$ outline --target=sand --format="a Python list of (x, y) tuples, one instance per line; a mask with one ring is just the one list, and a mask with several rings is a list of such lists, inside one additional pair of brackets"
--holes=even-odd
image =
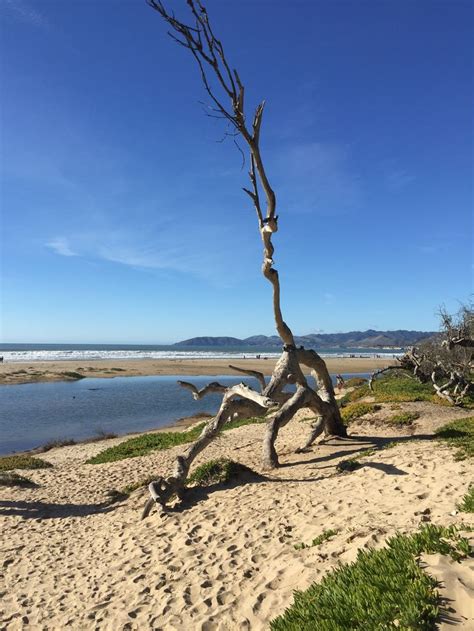
[[(234, 375), (239, 374), (229, 368), (230, 363), (244, 368), (261, 371), (266, 375), (270, 375), (275, 364), (275, 360), (237, 359), (182, 360), (178, 359), (162, 360), (147, 359), (145, 360), (97, 360), (92, 362), (76, 361), (52, 361), (20, 363), (6, 363), (0, 364), (0, 384), (15, 384), (76, 379), (78, 375), (85, 377), (101, 377), (167, 375)], [(367, 373), (386, 366), (394, 364), (396, 360), (385, 358), (327, 358), (326, 362), (330, 373)]]
[[(394, 531), (413, 532), (424, 518), (441, 525), (469, 523), (472, 516), (455, 510), (473, 478), (473, 465), (467, 461), (455, 461), (451, 448), (425, 439), (449, 419), (470, 416), (464, 411), (422, 402), (403, 404), (403, 408), (421, 413), (412, 430), (389, 428), (382, 420), (392, 413), (388, 403), (368, 421), (351, 426), (351, 439), (333, 439), (302, 454), (294, 453), (309, 425), (296, 418), (281, 431), (277, 445), (283, 466), (266, 477), (259, 464), (263, 425), (246, 426), (222, 434), (199, 458), (196, 463), (225, 455), (254, 469), (260, 476), (240, 480), (226, 488), (216, 486), (203, 490), (189, 490), (186, 504), (161, 516), (155, 509), (147, 520), (139, 521), (146, 494), (140, 489), (120, 503), (108, 505), (107, 490), (121, 488), (152, 473), (165, 474), (182, 447), (137, 458), (100, 465), (87, 465), (84, 460), (123, 439), (58, 448), (41, 455), (55, 465), (52, 469), (23, 472), (40, 486), (32, 489), (1, 488), (0, 517), (2, 533), (0, 553), (5, 574), (0, 617), (0, 629), (141, 630), (145, 629), (223, 631), (268, 629), (268, 622), (291, 604), (293, 590), (307, 588), (340, 562), (354, 561), (360, 547), (381, 546)], [(449, 600), (450, 616), (465, 630), (474, 628), (472, 560), (456, 564), (439, 555), (427, 555), (423, 560), (428, 570), (445, 582), (440, 593)], [(365, 459), (365, 467), (343, 475), (334, 468), (340, 460), (368, 447), (384, 445), (389, 439), (403, 442)], [(339, 529), (337, 536), (319, 546), (295, 551), (294, 544), (310, 541), (328, 528)], [(440, 628), (452, 628), (445, 620)]]

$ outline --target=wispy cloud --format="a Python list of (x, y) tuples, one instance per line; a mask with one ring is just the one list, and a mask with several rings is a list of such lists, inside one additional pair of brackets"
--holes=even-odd
[(363, 196), (361, 181), (351, 166), (350, 153), (348, 148), (340, 144), (312, 142), (297, 144), (284, 148), (277, 160), (277, 169), (279, 173), (280, 189), (285, 197), (285, 205), (294, 211), (324, 214), (337, 214), (346, 211), (350, 208), (360, 205)]
[[(46, 245), (58, 255), (67, 256), (80, 256), (91, 261), (103, 261), (127, 266), (140, 271), (159, 271), (176, 272), (216, 283), (223, 284), (221, 278), (225, 277), (225, 269), (229, 266), (228, 255), (225, 245), (226, 239), (230, 239), (230, 228), (212, 225), (194, 226), (192, 230), (187, 232), (174, 225), (165, 223), (160, 227), (150, 227), (139, 230), (101, 227), (100, 231), (58, 237), (49, 241)], [(239, 274), (244, 272), (244, 265), (238, 270), (232, 270), (232, 278), (238, 280)], [(239, 252), (246, 248), (239, 245)]]
[(69, 243), (67, 239), (63, 237), (58, 237), (46, 243), (45, 245), (54, 252), (59, 255), (69, 257), (73, 256), (77, 256), (78, 254), (72, 250)]
[(40, 29), (45, 29), (49, 30), (51, 26), (49, 22), (43, 14), (23, 0), (3, 0), (0, 3), (0, 8), (4, 14), (5, 13), (15, 19)]

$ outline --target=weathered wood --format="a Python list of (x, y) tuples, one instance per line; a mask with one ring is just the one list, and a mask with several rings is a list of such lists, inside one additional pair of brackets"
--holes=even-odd
[(259, 381), (261, 388), (262, 393), (265, 390), (266, 386), (265, 376), (261, 372), (244, 368), (239, 367), (232, 365), (227, 366), (231, 369), (241, 373), (255, 378)]
[[(261, 151), (260, 140), (265, 104), (264, 100), (257, 106), (253, 118), (247, 117), (244, 108), (244, 86), (238, 74), (228, 62), (221, 42), (215, 37), (207, 11), (200, 0), (186, 0), (193, 25), (188, 25), (166, 9), (161, 0), (146, 0), (150, 7), (157, 11), (171, 28), (170, 36), (178, 43), (190, 51), (198, 66), (204, 88), (212, 103), (209, 115), (227, 120), (234, 131), (231, 136), (240, 135), (246, 144), (250, 155), (250, 188), (244, 188), (245, 193), (251, 198), (257, 215), (258, 227), (263, 246), (262, 275), (271, 283), (274, 322), (283, 345), (283, 351), (267, 384), (262, 373), (232, 366), (234, 370), (258, 378), (262, 393), (257, 393), (243, 384), (228, 389), (215, 381), (201, 389), (187, 382), (178, 382), (191, 391), (195, 399), (200, 399), (211, 391), (223, 394), (221, 406), (216, 416), (207, 423), (200, 436), (176, 461), (173, 473), (169, 478), (158, 480), (150, 485), (152, 500), (165, 504), (175, 494), (181, 491), (192, 461), (214, 438), (226, 421), (251, 409), (259, 411), (275, 406), (267, 425), (263, 446), (263, 462), (266, 467), (279, 466), (275, 445), (279, 429), (292, 419), (297, 410), (307, 405), (321, 418), (321, 430), (328, 434), (347, 435), (341, 419), (330, 375), (322, 358), (313, 351), (302, 348), (296, 350), (293, 333), (283, 318), (281, 307), (281, 291), (278, 271), (274, 268), (274, 254), (273, 235), (278, 231), (277, 200), (266, 171)], [(301, 365), (309, 367), (318, 387), (318, 391), (310, 387), (302, 370)], [(290, 393), (284, 391), (286, 384), (296, 384), (296, 392)], [(320, 428), (318, 424), (317, 430), (313, 429), (314, 437)], [(265, 209), (261, 206), (264, 197)]]

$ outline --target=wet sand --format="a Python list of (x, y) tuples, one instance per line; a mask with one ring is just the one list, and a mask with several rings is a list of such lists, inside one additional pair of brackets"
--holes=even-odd
[[(237, 375), (238, 373), (229, 368), (229, 363), (248, 369), (261, 371), (266, 375), (270, 375), (275, 364), (275, 359), (259, 359), (166, 359), (161, 360), (151, 359), (128, 360), (64, 361), (50, 361), (0, 364), (0, 384), (15, 384), (72, 380), (85, 377), (102, 378), (110, 378), (120, 376), (187, 375)], [(367, 373), (396, 363), (395, 359), (386, 357), (376, 358), (331, 358), (325, 360), (330, 373)]]

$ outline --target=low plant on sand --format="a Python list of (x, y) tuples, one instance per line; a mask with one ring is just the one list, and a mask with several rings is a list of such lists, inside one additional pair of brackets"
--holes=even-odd
[(367, 414), (376, 412), (380, 410), (381, 406), (376, 404), (370, 403), (361, 403), (353, 403), (342, 408), (341, 415), (344, 423), (347, 424)]
[(345, 459), (339, 462), (336, 467), (336, 470), (341, 473), (345, 473), (354, 471), (362, 466), (360, 462), (355, 458), (351, 458), (349, 459)]
[(458, 509), (463, 512), (474, 513), (474, 485), (469, 487), (467, 494), (462, 498), (462, 502), (458, 505)]
[(52, 468), (52, 464), (39, 458), (22, 454), (6, 456), (0, 457), (0, 471), (9, 471), (17, 469), (37, 469)]
[[(226, 483), (244, 473), (247, 473), (256, 475), (254, 471), (244, 465), (226, 458), (221, 458), (208, 461), (198, 466), (190, 476), (186, 479), (186, 486), (209, 486), (213, 484)], [(149, 476), (127, 486), (117, 493), (119, 496), (130, 495), (133, 491), (146, 486), (155, 479), (156, 476)]]
[(353, 377), (345, 381), (345, 386), (348, 387), (359, 387), (364, 385), (368, 383), (366, 378), (357, 377)]
[(31, 487), (37, 487), (36, 483), (21, 475), (15, 472), (9, 471), (0, 471), (0, 486), (4, 486)]
[(65, 371), (61, 374), (64, 376), (70, 379), (79, 380), (85, 378), (85, 375), (82, 374), (78, 372), (72, 371)]
[[(188, 430), (179, 432), (162, 432), (140, 436), (125, 441), (113, 447), (111, 447), (101, 452), (87, 461), (87, 464), (99, 464), (117, 461), (124, 459), (146, 455), (154, 451), (159, 451), (169, 449), (173, 447), (195, 441), (200, 435), (205, 425), (206, 424), (202, 423)], [(258, 417), (254, 417), (227, 422), (223, 427), (221, 431), (229, 431), (247, 425), (265, 423), (267, 419)]]
[(341, 531), (338, 529), (329, 529), (322, 532), (322, 533), (312, 540), (311, 544), (307, 544), (303, 543), (295, 544), (294, 547), (296, 550), (309, 548), (321, 545), (324, 542), (330, 539), (339, 533)]
[(388, 421), (390, 424), (402, 426), (406, 425), (410, 425), (421, 416), (419, 412), (407, 412), (403, 412), (394, 415), (389, 418)]
[(209, 486), (213, 484), (226, 483), (237, 477), (243, 473), (255, 473), (249, 468), (237, 462), (225, 458), (221, 458), (208, 461), (197, 467), (187, 479), (186, 486)]
[(474, 456), (474, 417), (470, 417), (453, 421), (439, 428), (435, 433), (438, 439), (445, 441), (449, 445), (456, 448), (454, 456), (455, 460), (463, 460)]
[(440, 597), (437, 591), (437, 581), (421, 569), (417, 560), (421, 553), (439, 553), (458, 560), (470, 554), (469, 542), (459, 535), (455, 527), (446, 528), (428, 524), (412, 535), (397, 535), (389, 539), (385, 548), (378, 550), (360, 550), (356, 561), (350, 564), (341, 565), (327, 574), (319, 584), (314, 583), (305, 591), (295, 591), (293, 604), (279, 617), (273, 620), (270, 625), (272, 631), (340, 631), (348, 629), (363, 631), (390, 630), (403, 629), (413, 631), (426, 631), (434, 628), (439, 616)]

